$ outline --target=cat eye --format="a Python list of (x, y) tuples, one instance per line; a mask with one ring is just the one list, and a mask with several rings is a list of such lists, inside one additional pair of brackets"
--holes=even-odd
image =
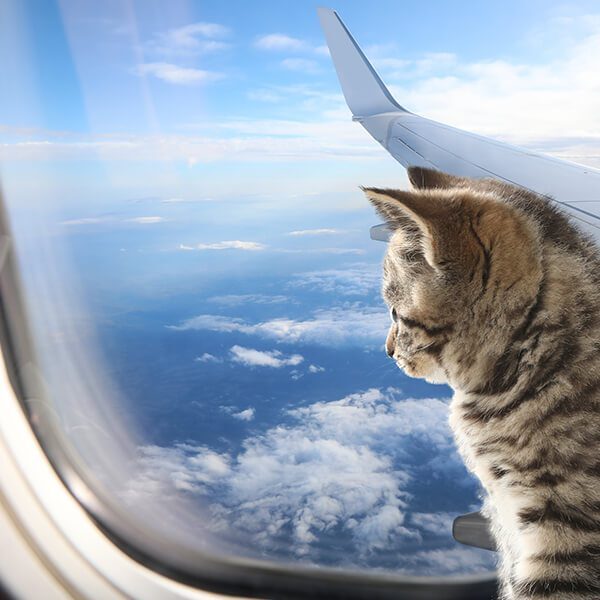
[(396, 309), (394, 308), (392, 308), (390, 312), (391, 318), (394, 323), (397, 323), (398, 319), (398, 315)]

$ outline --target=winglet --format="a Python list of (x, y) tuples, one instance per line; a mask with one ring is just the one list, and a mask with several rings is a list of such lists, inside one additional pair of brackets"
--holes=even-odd
[(327, 8), (318, 8), (318, 14), (342, 89), (346, 101), (354, 116), (358, 118), (372, 116), (377, 114), (402, 111), (407, 112), (394, 99), (348, 30), (335, 11)]

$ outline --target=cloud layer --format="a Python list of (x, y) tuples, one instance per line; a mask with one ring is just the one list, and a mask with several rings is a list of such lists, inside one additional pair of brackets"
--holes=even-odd
[(262, 50), (275, 51), (302, 51), (308, 49), (308, 44), (303, 40), (279, 33), (274, 33), (258, 37), (255, 42), (255, 47)]
[(292, 236), (312, 236), (331, 235), (335, 235), (344, 233), (344, 231), (338, 229), (328, 228), (321, 229), (299, 230), (289, 232), (287, 235)]
[(300, 287), (343, 296), (355, 296), (378, 295), (381, 285), (381, 264), (358, 263), (341, 269), (329, 269), (299, 273), (289, 284), (290, 288)]
[(249, 241), (232, 240), (230, 241), (225, 241), (210, 243), (200, 243), (193, 245), (180, 244), (178, 249), (187, 251), (198, 250), (227, 250), (232, 249), (250, 251), (257, 251), (264, 250), (267, 246), (261, 243)]
[[(449, 540), (451, 515), (447, 513), (424, 513), (412, 504), (411, 484), (424, 477), (445, 477), (436, 458), (442, 454), (460, 468), (447, 423), (447, 402), (435, 399), (401, 400), (396, 390), (371, 389), (330, 402), (320, 402), (288, 412), (284, 423), (247, 438), (238, 454), (217, 453), (205, 447), (180, 444), (172, 448), (146, 447), (142, 449), (141, 469), (137, 489), (153, 488), (160, 482), (205, 498), (211, 504), (211, 528), (222, 533), (237, 532), (248, 546), (255, 548), (263, 555), (288, 556), (326, 564), (370, 566), (388, 565), (398, 571), (448, 573), (484, 571), (491, 567), (491, 563), (469, 549), (456, 548)], [(439, 536), (438, 551), (419, 550), (421, 540), (426, 536)], [(232, 416), (247, 420), (255, 415), (252, 408)], [(427, 456), (415, 451), (415, 447), (428, 447)]]
[(220, 39), (228, 36), (231, 32), (229, 28), (220, 24), (204, 22), (196, 22), (178, 28), (174, 28), (158, 34), (146, 45), (148, 51), (165, 56), (195, 56), (225, 50), (231, 46)]
[(154, 62), (139, 64), (136, 70), (138, 75), (143, 76), (148, 75), (167, 83), (182, 85), (195, 85), (218, 80), (222, 78), (223, 74), (200, 69), (188, 67), (184, 67), (169, 63), (163, 62)]
[(276, 350), (272, 351), (261, 351), (236, 345), (230, 349), (231, 361), (242, 364), (245, 366), (256, 367), (263, 367), (280, 368), (286, 366), (297, 366), (303, 362), (304, 357), (298, 354), (294, 354), (286, 357), (280, 352)]
[[(600, 52), (600, 15), (554, 19), (541, 27), (539, 47), (551, 45), (556, 51), (533, 63), (486, 58), (469, 61), (450, 53), (426, 53), (413, 59), (406, 59), (401, 49), (390, 43), (366, 49), (399, 101), (419, 114), (472, 131), (596, 166), (600, 166), (600, 75), (595, 58)], [(381, 151), (356, 125), (348, 122), (349, 114), (338, 88), (273, 85), (257, 89), (249, 89), (246, 94), (255, 101), (284, 104), (304, 116), (296, 121), (253, 119), (220, 122), (209, 135), (126, 135), (107, 132), (93, 139), (76, 135), (67, 140), (57, 132), (41, 132), (18, 142), (11, 138), (0, 146), (0, 159), (86, 159), (187, 161), (191, 164), (219, 160), (225, 161), (367, 159), (382, 156)], [(177, 85), (204, 84), (220, 78), (223, 74), (174, 63), (169, 56), (175, 53), (202, 53), (223, 48), (220, 25), (199, 23), (172, 30), (154, 40), (155, 59), (139, 65), (136, 72)], [(309, 71), (317, 66), (307, 56), (315, 57), (325, 52), (304, 40), (279, 33), (259, 37), (254, 43), (259, 49), (297, 54), (283, 59), (286, 67)]]
[(239, 318), (225, 317), (220, 315), (204, 314), (188, 319), (177, 325), (166, 326), (175, 331), (198, 330), (206, 330), (228, 333), (237, 332), (249, 335), (257, 335), (264, 338), (277, 340), (281, 342), (311, 344), (333, 347), (342, 345), (370, 347), (382, 344), (389, 326), (389, 317), (386, 311), (379, 307), (372, 307), (359, 304), (350, 304), (327, 309), (315, 310), (311, 318), (303, 319), (277, 318), (257, 323), (249, 323)]
[(250, 294), (226, 294), (228, 295), (211, 296), (207, 301), (230, 306), (246, 304), (269, 304), (288, 303), (292, 301), (288, 296), (280, 295)]

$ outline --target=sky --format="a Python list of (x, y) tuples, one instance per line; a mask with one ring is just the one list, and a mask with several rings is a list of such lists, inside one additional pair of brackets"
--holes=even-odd
[[(93, 178), (99, 180), (88, 193), (82, 214), (107, 202), (100, 180), (106, 178), (118, 193), (181, 198), (222, 197), (243, 193), (311, 193), (354, 190), (353, 201), (358, 202), (356, 186), (372, 178), (385, 184), (401, 182), (397, 167), (348, 116), (324, 43), (313, 3), (231, 2), (105, 2), (46, 2), (3, 3), (3, 55), (14, 57), (2, 63), (0, 73), (13, 92), (0, 98), (2, 121), (0, 156), (4, 161), (40, 161), (63, 206), (82, 206), (77, 192)], [(402, 105), (427, 117), (517, 143), (589, 161), (598, 155), (597, 133), (600, 125), (596, 101), (600, 80), (594, 61), (598, 48), (599, 17), (593, 2), (561, 3), (533, 1), (525, 2), (410, 3), (377, 2), (371, 11), (359, 2), (344, 2), (336, 8)], [(23, 164), (14, 166), (20, 185), (27, 185)], [(29, 202), (35, 194), (30, 182), (27, 192)]]
[[(456, 454), (446, 417), (452, 390), (406, 377), (385, 355), (382, 348), (390, 316), (378, 293), (384, 244), (370, 241), (368, 229), (379, 221), (360, 192), (359, 185), (408, 186), (405, 172), (350, 116), (337, 81), (312, 2), (8, 1), (0, 6), (0, 77), (11, 84), (0, 97), (0, 176), (13, 228), (44, 380), (68, 437), (94, 466), (101, 468), (90, 441), (117, 435), (116, 416), (134, 442), (133, 473), (112, 490), (135, 509), (157, 498), (169, 503), (184, 495), (198, 510), (190, 530), (230, 552), (277, 561), (430, 575), (475, 573), (493, 569), (494, 555), (456, 544), (450, 536), (451, 519), (480, 505), (480, 490)], [(530, 2), (338, 2), (337, 10), (400, 104), (412, 111), (455, 126), (590, 165), (600, 165), (600, 13), (595, 2)]]

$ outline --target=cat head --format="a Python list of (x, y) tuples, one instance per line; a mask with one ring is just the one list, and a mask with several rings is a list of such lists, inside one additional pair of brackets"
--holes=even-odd
[(474, 346), (479, 353), (486, 354), (483, 345), (501, 345), (499, 338), (514, 326), (516, 316), (536, 294), (541, 278), (541, 248), (539, 234), (534, 222), (509, 204), (494, 187), (474, 180), (453, 177), (439, 172), (418, 168), (409, 168), (409, 177), (415, 189), (405, 190), (362, 188), (368, 198), (393, 231), (383, 265), (383, 296), (389, 308), (392, 321), (386, 342), (386, 351), (407, 374), (436, 383), (455, 383), (457, 365)]

